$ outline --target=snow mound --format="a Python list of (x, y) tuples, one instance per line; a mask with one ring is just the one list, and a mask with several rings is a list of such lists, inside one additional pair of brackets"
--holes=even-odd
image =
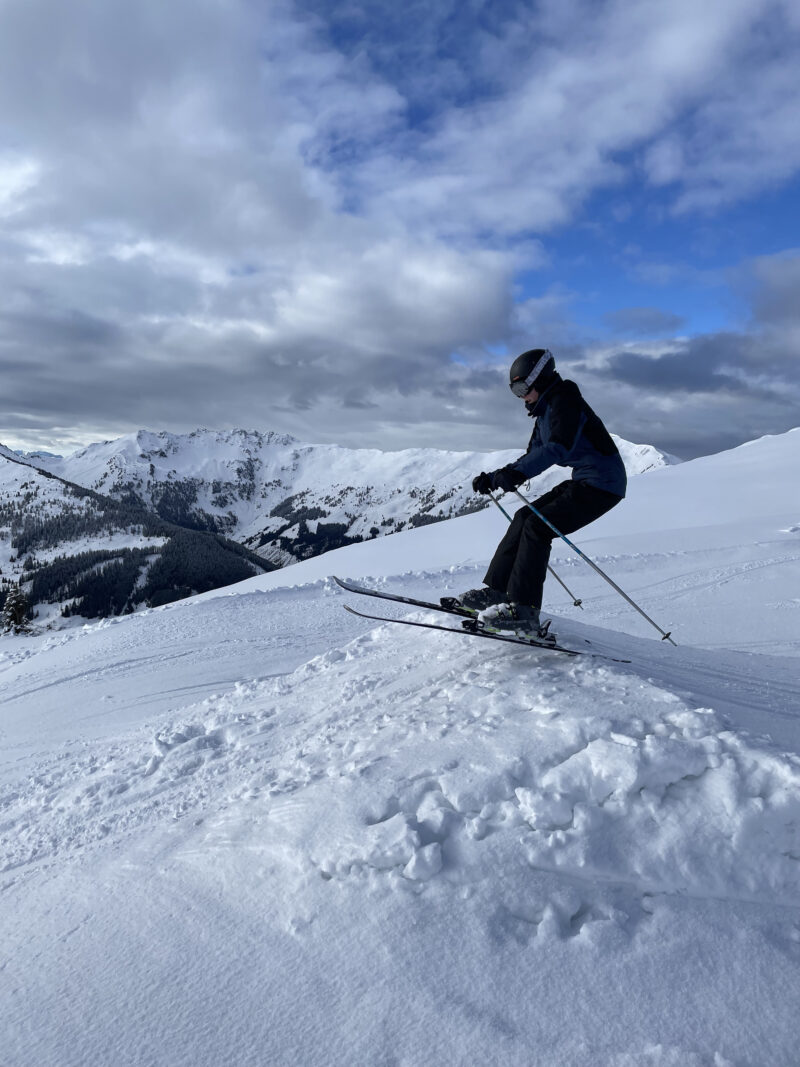
[[(791, 904), (800, 899), (800, 760), (727, 728), (714, 711), (688, 705), (670, 691), (617, 668), (586, 661), (563, 661), (552, 652), (477, 650), (462, 638), (432, 642), (385, 625), (279, 679), (238, 685), (231, 694), (202, 703), (193, 714), (162, 726), (133, 759), (112, 747), (105, 756), (44, 767), (5, 812), (16, 833), (6, 835), (5, 869), (167, 817), (173, 820), (211, 803), (225, 810), (225, 820), (259, 817), (259, 840), (269, 839), (288, 869), (314, 870), (324, 879), (367, 880), (378, 877), (424, 885), (436, 880), (451, 888), (486, 879), (495, 884), (500, 908), (531, 934), (619, 936), (645, 918), (654, 897), (666, 894)], [(568, 879), (556, 898), (531, 896), (523, 871), (556, 873)], [(273, 731), (279, 724), (281, 743), (277, 750)], [(510, 871), (519, 882), (508, 894)], [(519, 912), (519, 892), (527, 902)]]
[[(687, 706), (671, 692), (626, 673), (593, 664), (559, 662), (552, 653), (536, 654), (534, 678), (529, 652), (507, 658), (425, 648), (416, 636), (399, 638), (385, 628), (341, 651), (324, 655), (275, 685), (269, 715), (289, 703), (321, 709), (312, 734), (302, 742), (302, 760), (274, 767), (248, 785), (273, 798), (301, 793), (322, 772), (339, 783), (323, 820), (311, 804), (308, 820), (294, 821), (292, 833), (280, 832), (294, 862), (309, 862), (325, 877), (359, 878), (376, 871), (425, 882), (436, 876), (453, 885), (474, 877), (506, 880), (496, 856), (501, 848), (514, 867), (520, 860), (532, 870), (559, 872), (586, 886), (563, 932), (575, 934), (589, 921), (614, 921), (607, 908), (587, 904), (592, 885), (615, 884), (636, 897), (635, 915), (649, 897), (661, 893), (793, 903), (800, 897), (800, 857), (797, 853), (797, 826), (800, 815), (800, 761), (727, 730), (714, 711)], [(362, 780), (376, 763), (388, 761), (395, 773), (382, 769), (383, 790), (365, 790)], [(431, 760), (429, 738), (437, 738), (437, 759)]]

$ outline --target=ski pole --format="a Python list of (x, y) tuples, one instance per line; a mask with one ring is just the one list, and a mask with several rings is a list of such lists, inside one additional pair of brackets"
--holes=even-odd
[(515, 489), (516, 494), (531, 511), (598, 573), (633, 607), (653, 626), (662, 634), (662, 640), (669, 640), (675, 647), (676, 643), (671, 639), (671, 632), (666, 632), (645, 613), (625, 592), (570, 540), (562, 533), (539, 511), (526, 498), (519, 490)]
[[(557, 574), (553, 568), (548, 564), (547, 568), (549, 572), (564, 589), (573, 601), (573, 605), (579, 607), (583, 610), (582, 605), (582, 600), (575, 597), (563, 581)], [(490, 490), (489, 495), (499, 509), (510, 522), (513, 521), (511, 517), (502, 506)]]

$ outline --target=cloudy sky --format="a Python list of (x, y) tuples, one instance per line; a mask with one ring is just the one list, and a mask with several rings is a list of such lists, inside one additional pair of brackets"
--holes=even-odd
[(530, 425), (506, 385), (509, 360), (527, 347), (549, 347), (614, 432), (690, 458), (800, 424), (800, 4), (792, 0), (215, 0), (0, 0), (0, 441), (10, 446), (61, 451), (137, 429), (253, 428), (353, 446), (488, 449), (524, 445)]

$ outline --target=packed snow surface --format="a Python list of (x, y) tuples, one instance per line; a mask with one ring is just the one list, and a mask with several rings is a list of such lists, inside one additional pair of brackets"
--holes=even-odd
[(800, 499), (787, 496), (787, 473), (799, 466), (800, 430), (634, 479), (628, 501), (574, 539), (679, 642), (674, 649), (563, 545), (551, 561), (583, 606), (550, 581), (546, 606), (563, 645), (588, 654), (574, 657), (352, 617), (341, 606), (456, 626), (449, 618), (343, 593), (330, 578), (334, 573), (430, 599), (478, 583), (506, 520), (493, 510), (350, 547), (163, 609), (1, 644), (0, 1058), (7, 1067), (94, 1065), (429, 1065), (797, 1065), (800, 969)]

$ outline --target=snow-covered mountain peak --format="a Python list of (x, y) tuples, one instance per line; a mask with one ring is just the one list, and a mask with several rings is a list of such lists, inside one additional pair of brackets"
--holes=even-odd
[(629, 474), (636, 473), (642, 473), (681, 463), (681, 459), (669, 453), (664, 452), (652, 445), (646, 444), (636, 444), (627, 441), (617, 435), (611, 434), (619, 450)]
[(214, 461), (227, 462), (240, 461), (243, 456), (253, 456), (268, 447), (293, 448), (300, 444), (288, 434), (238, 429), (216, 431), (203, 428), (199, 428), (186, 434), (177, 434), (166, 430), (152, 431), (141, 429), (111, 440), (91, 444), (65, 457), (53, 457), (52, 468), (57, 474), (68, 470), (74, 473), (80, 472), (90, 476), (104, 465), (113, 465), (119, 470), (127, 468), (134, 469), (143, 463), (153, 463), (162, 470), (177, 473)]

